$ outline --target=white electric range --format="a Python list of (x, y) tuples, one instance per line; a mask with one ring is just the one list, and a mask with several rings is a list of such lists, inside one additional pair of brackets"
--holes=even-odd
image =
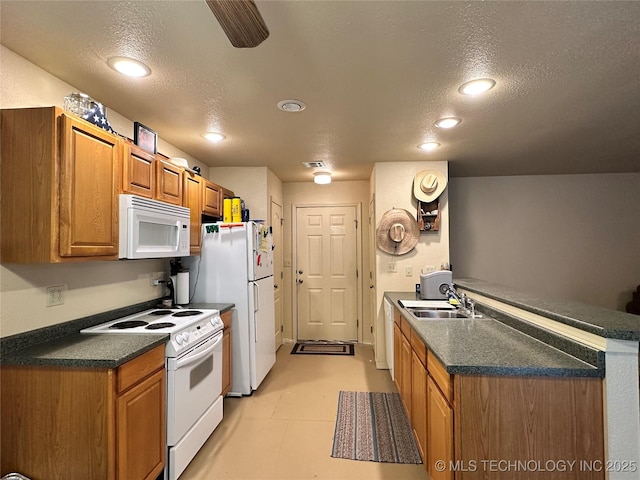
[(217, 309), (152, 309), (85, 329), (80, 332), (90, 334), (169, 334), (169, 339), (166, 345), (167, 391), (167, 427), (168, 463), (164, 478), (171, 480), (178, 478), (220, 422), (223, 416), (222, 387), (222, 333), (224, 326)]

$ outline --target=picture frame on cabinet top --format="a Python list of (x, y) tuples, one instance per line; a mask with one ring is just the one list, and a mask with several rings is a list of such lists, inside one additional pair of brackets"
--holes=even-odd
[(150, 153), (155, 154), (157, 153), (157, 133), (139, 122), (134, 122), (134, 143), (141, 148)]

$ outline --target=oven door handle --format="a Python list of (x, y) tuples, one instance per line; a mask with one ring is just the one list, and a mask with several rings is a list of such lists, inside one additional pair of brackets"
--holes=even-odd
[(176, 369), (181, 368), (196, 362), (210, 354), (222, 341), (223, 336), (220, 334), (216, 340), (212, 342), (212, 345), (201, 352), (194, 355), (189, 354), (184, 357), (176, 362)]

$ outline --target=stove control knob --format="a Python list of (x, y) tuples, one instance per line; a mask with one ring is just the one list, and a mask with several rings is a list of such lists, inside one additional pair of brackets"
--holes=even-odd
[(182, 334), (182, 338), (184, 343), (187, 343), (189, 340), (189, 333), (185, 332), (183, 333)]
[(177, 335), (175, 339), (178, 345), (182, 345), (183, 341), (181, 335)]

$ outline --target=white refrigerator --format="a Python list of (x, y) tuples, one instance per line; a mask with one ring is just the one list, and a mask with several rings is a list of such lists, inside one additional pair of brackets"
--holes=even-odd
[(249, 395), (257, 388), (275, 363), (275, 327), (272, 235), (265, 225), (253, 222), (239, 223), (224, 223), (202, 224), (202, 245), (200, 257), (191, 257), (189, 262), (190, 276), (194, 283), (192, 303), (235, 303), (232, 318), (232, 382), (229, 394), (234, 396)]

